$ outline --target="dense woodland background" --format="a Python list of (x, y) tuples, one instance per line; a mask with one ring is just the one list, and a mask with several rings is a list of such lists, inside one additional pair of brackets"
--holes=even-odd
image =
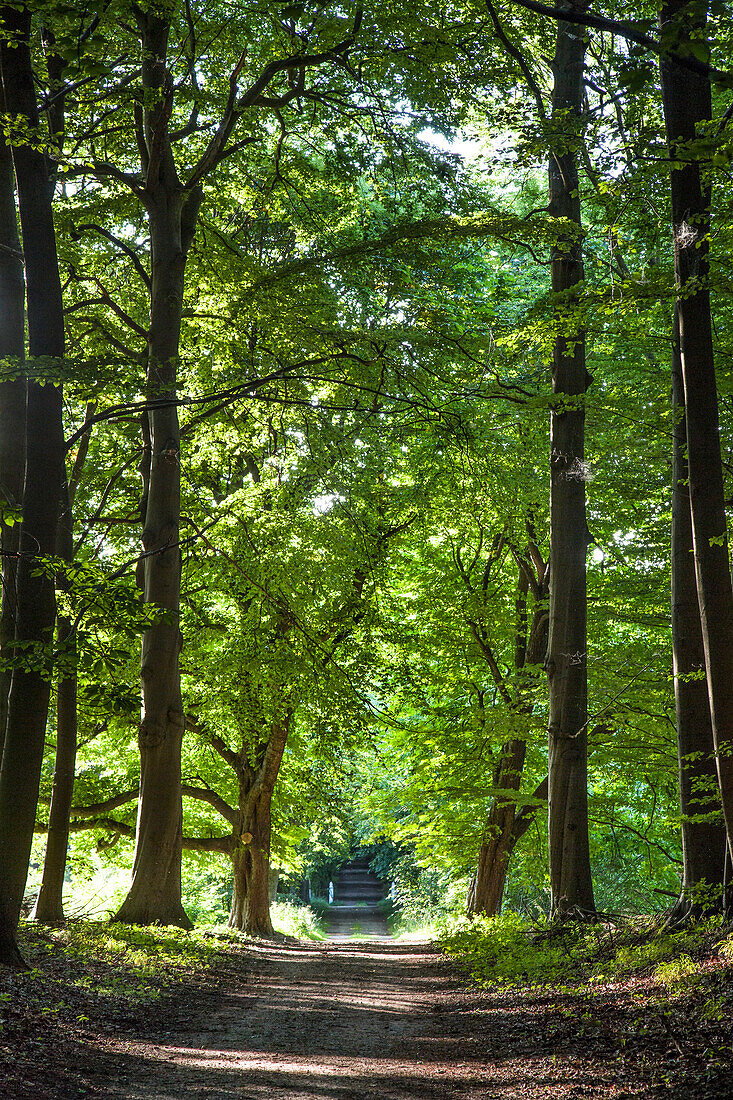
[(227, 918), (234, 928), (268, 936), (273, 869), (289, 892), (322, 892), (335, 865), (359, 848), (396, 886), (404, 915), (516, 908), (532, 916), (670, 910), (674, 921), (726, 910), (733, 820), (733, 608), (725, 513), (731, 494), (733, 19), (721, 1), (546, 5), (529, 0), (351, 5), (108, 0), (100, 4), (36, 2), (0, 6), (4, 144), (0, 148), (0, 470), (3, 560), (0, 817), (0, 956), (20, 966), (14, 938), (27, 886), (39, 920), (61, 920), (64, 871), (68, 908), (103, 904), (126, 881), (112, 911), (120, 922), (178, 924)]

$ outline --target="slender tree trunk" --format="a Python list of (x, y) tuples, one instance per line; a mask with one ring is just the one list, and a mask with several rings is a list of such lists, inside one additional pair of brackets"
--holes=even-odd
[[(549, 858), (552, 915), (558, 916), (595, 911), (589, 852), (587, 797), (587, 646), (586, 559), (588, 540), (584, 465), (585, 395), (590, 380), (586, 370), (584, 333), (572, 316), (572, 291), (584, 278), (577, 157), (574, 144), (583, 98), (584, 35), (575, 26), (559, 20), (553, 65), (552, 119), (562, 134), (563, 151), (552, 151), (549, 164), (550, 216), (569, 220), (577, 228), (552, 250), (552, 290), (565, 296), (563, 306), (558, 309), (553, 368), (554, 405), (551, 416), (550, 565), (550, 618), (547, 666), (549, 689)], [(573, 4), (582, 11), (586, 4)]]
[[(20, 553), (17, 576), (17, 639), (30, 645), (31, 668), (14, 669), (8, 705), (7, 725), (0, 780), (0, 961), (13, 965), (23, 965), (15, 941), (33, 835), (49, 700), (55, 605), (53, 576), (38, 566), (38, 559), (53, 555), (64, 466), (61, 386), (34, 382), (28, 388), (26, 431), (26, 461)], [(26, 276), (29, 357), (42, 376), (64, 358), (63, 310), (52, 212), (49, 167), (45, 156), (30, 144), (18, 144), (13, 150)], [(31, 16), (25, 5), (2, 10), (2, 23), (14, 42), (10, 49), (7, 39), (0, 44), (0, 63), (7, 111), (14, 117), (24, 117), (32, 129), (39, 125), (30, 48)]]
[[(70, 815), (73, 799), (77, 746), (77, 682), (76, 663), (77, 651), (74, 624), (68, 617), (60, 616), (57, 623), (57, 636), (61, 659), (61, 671), (57, 687), (56, 706), (56, 750), (46, 849), (41, 884), (33, 915), (34, 920), (47, 923), (57, 923), (64, 921), (63, 900), (63, 886), (68, 848)], [(70, 563), (73, 556), (73, 517), (68, 485), (65, 481), (57, 541), (57, 556)], [(62, 577), (59, 587), (67, 587)]]
[[(690, 497), (696, 577), (708, 691), (719, 782), (729, 847), (733, 852), (733, 603), (724, 501), (717, 395), (708, 282), (709, 270), (710, 189), (702, 180), (700, 165), (688, 148), (712, 115), (710, 82), (706, 76), (693, 73), (666, 57), (660, 65), (667, 138), (674, 167), (671, 173), (671, 196), (678, 303), (680, 351), (684, 391)], [(698, 5), (681, 0), (671, 0), (662, 7), (661, 28), (681, 44), (704, 41), (705, 17)]]
[[(501, 910), (509, 860), (514, 847), (513, 828), (516, 812), (516, 800), (503, 798), (494, 801), (488, 816), (484, 831), (484, 839), (480, 847), (476, 872), (468, 907), (469, 914), (497, 915)], [(501, 760), (494, 778), (494, 785), (504, 790), (519, 791), (526, 752), (526, 742), (521, 739), (512, 739), (503, 747)]]
[(178, 178), (167, 128), (170, 107), (166, 65), (169, 25), (165, 18), (148, 13), (143, 20), (143, 83), (155, 104), (146, 114), (145, 126), (149, 157), (145, 198), (151, 237), (151, 308), (148, 353), (147, 400), (156, 404), (148, 412), (150, 459), (144, 503), (142, 578), (144, 602), (160, 614), (143, 637), (141, 668), (142, 712), (139, 734), (141, 777), (132, 883), (130, 890), (115, 919), (129, 923), (160, 923), (192, 927), (181, 902), (182, 801), (181, 796), (181, 752), (184, 727), (179, 661), (182, 640), (180, 632), (180, 434), (177, 408), (175, 404), (186, 258), (191, 243), (202, 195), (199, 188), (186, 192)]
[[(516, 831), (517, 801), (513, 798), (497, 798), (492, 805), (484, 831), (484, 839), (480, 847), (476, 870), (469, 895), (467, 908), (468, 914), (498, 915), (501, 910), (510, 857), (519, 838)], [(518, 634), (515, 655), (516, 672), (520, 678), (527, 666), (537, 666), (543, 663), (547, 647), (548, 621), (546, 608), (542, 604), (547, 595), (546, 578), (540, 577), (537, 587), (536, 603), (528, 636)], [(520, 791), (526, 752), (526, 739), (513, 738), (503, 746), (501, 758), (494, 777), (494, 786), (502, 790)], [(525, 721), (531, 715), (534, 708), (529, 698), (518, 703), (518, 717)], [(522, 611), (518, 610), (518, 618), (526, 620), (526, 610)]]
[(672, 628), (680, 797), (682, 817), (683, 877), (681, 896), (670, 917), (674, 921), (700, 917), (721, 907), (725, 856), (726, 834), (724, 825), (695, 819), (721, 810), (705, 666), (705, 659), (696, 582), (688, 480), (685, 411), (679, 340), (678, 308), (676, 307), (672, 358), (673, 448), (672, 510)]
[[(0, 138), (0, 358), (3, 362), (3, 372), (22, 369), (25, 352), (25, 293), (23, 263), (17, 223), (15, 196), (15, 180), (11, 148)], [(21, 510), (25, 464), (26, 381), (21, 377), (0, 383), (0, 506), (10, 519)], [(16, 603), (16, 572), (20, 527), (18, 522), (0, 522), (0, 544), (2, 551), (2, 592), (0, 616), (0, 658), (6, 659), (12, 654), (9, 645), (15, 637)], [(11, 678), (9, 669), (2, 667), (0, 671), (0, 763), (2, 756), (7, 718), (7, 705)]]

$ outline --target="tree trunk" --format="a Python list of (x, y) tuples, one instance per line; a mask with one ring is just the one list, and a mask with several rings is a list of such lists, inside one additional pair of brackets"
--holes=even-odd
[(230, 927), (254, 936), (273, 937), (274, 931), (270, 916), (270, 876), (271, 808), (272, 796), (282, 760), (293, 714), (288, 711), (282, 721), (273, 720), (268, 740), (261, 743), (258, 750), (259, 766), (254, 767), (244, 759), (239, 770), (239, 807), (238, 846), (232, 856), (234, 875), (234, 887), (229, 922)]
[[(143, 534), (143, 600), (159, 613), (156, 622), (144, 633), (141, 658), (142, 714), (139, 735), (141, 778), (132, 886), (115, 919), (130, 923), (161, 923), (191, 927), (181, 902), (181, 852), (182, 836), (181, 753), (184, 725), (179, 663), (181, 640), (179, 624), (180, 578), (180, 440), (177, 407), (173, 405), (149, 410), (151, 456)], [(185, 255), (181, 247), (180, 198), (151, 209), (152, 288), (147, 399), (152, 402), (165, 397), (174, 402), (182, 304)]]
[[(26, 461), (20, 553), (17, 576), (17, 638), (28, 645), (29, 667), (14, 669), (8, 705), (7, 725), (0, 780), (0, 961), (22, 966), (15, 939), (33, 837), (49, 699), (55, 605), (54, 578), (38, 566), (38, 559), (53, 556), (64, 465), (61, 386), (34, 382), (28, 388), (26, 431)], [(26, 275), (29, 354), (41, 377), (64, 358), (63, 310), (52, 211), (48, 164), (45, 155), (28, 143), (13, 148)], [(14, 42), (11, 49), (6, 38), (0, 45), (0, 60), (6, 107), (11, 117), (23, 116), (33, 130), (39, 124), (29, 43), (31, 23), (30, 13), (24, 5), (2, 11), (2, 23)]]
[[(729, 847), (733, 853), (733, 603), (724, 501), (717, 395), (708, 282), (709, 270), (710, 189), (702, 180), (699, 162), (687, 148), (712, 116), (710, 78), (687, 70), (668, 57), (661, 62), (662, 91), (667, 138), (674, 167), (671, 173), (671, 197), (678, 304), (680, 349), (684, 391), (690, 497), (696, 577), (709, 701), (719, 782)], [(661, 27), (679, 44), (704, 42), (705, 17), (698, 6), (682, 0), (669, 0), (662, 8)]]
[[(15, 200), (15, 180), (11, 149), (0, 137), (0, 358), (3, 362), (3, 371), (21, 370), (25, 353), (25, 297), (24, 274)], [(0, 383), (0, 506), (10, 519), (21, 510), (25, 465), (26, 382), (23, 377)], [(12, 655), (8, 645), (15, 637), (16, 603), (16, 572), (20, 524), (0, 522), (0, 545), (2, 549), (2, 593), (0, 615), (0, 658), (6, 660)], [(11, 675), (9, 669), (2, 667), (0, 671), (0, 763), (2, 756), (7, 718), (7, 706)]]
[(248, 798), (245, 811), (242, 816), (242, 831), (240, 836), (251, 840), (243, 840), (232, 856), (234, 879), (234, 888), (228, 925), (232, 928), (254, 936), (272, 938), (274, 933), (270, 915), (269, 862), (271, 834), (271, 794), (261, 793)]
[[(589, 852), (587, 797), (587, 650), (586, 559), (588, 541), (584, 464), (585, 394), (590, 380), (586, 370), (584, 334), (572, 318), (573, 302), (572, 291), (584, 278), (577, 162), (574, 132), (578, 128), (583, 96), (584, 37), (582, 31), (565, 21), (559, 21), (553, 65), (552, 116), (561, 131), (562, 151), (551, 152), (549, 166), (550, 216), (570, 220), (578, 231), (568, 234), (552, 249), (552, 291), (565, 297), (557, 311), (553, 371), (554, 404), (551, 416), (550, 563), (550, 618), (547, 666), (549, 689), (549, 859), (552, 915), (559, 916), (595, 911)], [(573, 4), (582, 11), (586, 4)]]
[[(495, 916), (501, 912), (510, 857), (519, 838), (516, 833), (517, 802), (514, 798), (502, 799), (496, 798), (489, 813), (468, 900), (467, 911), (469, 915)], [(544, 575), (539, 577), (535, 588), (536, 602), (528, 638), (525, 631), (517, 636), (515, 655), (516, 672), (520, 675), (528, 666), (536, 666), (543, 663), (547, 647), (547, 612), (543, 604), (547, 594), (547, 581)], [(526, 751), (526, 741), (522, 738), (513, 738), (503, 746), (501, 759), (494, 778), (494, 786), (503, 790), (520, 791)], [(530, 716), (534, 708), (530, 698), (518, 703), (517, 712), (525, 719)], [(518, 619), (526, 621), (526, 602), (520, 610), (518, 600)]]
[(167, 114), (170, 108), (166, 61), (169, 25), (165, 19), (149, 13), (143, 17), (143, 83), (155, 105), (146, 112), (145, 130), (150, 155), (145, 193), (151, 239), (151, 307), (148, 349), (147, 400), (153, 404), (148, 413), (150, 461), (143, 520), (143, 601), (159, 614), (143, 637), (141, 666), (142, 712), (139, 734), (141, 777), (133, 873), (130, 891), (114, 919), (130, 923), (160, 923), (192, 927), (181, 902), (182, 801), (181, 796), (181, 751), (184, 728), (179, 661), (182, 641), (180, 631), (180, 438), (176, 388), (186, 258), (193, 236), (202, 195), (199, 187), (186, 192), (178, 178), (167, 128)]
[[(56, 713), (56, 748), (53, 783), (49, 815), (47, 842), (41, 885), (33, 914), (34, 920), (47, 923), (64, 922), (63, 885), (68, 848), (70, 815), (73, 799), (77, 746), (77, 709), (76, 636), (73, 622), (65, 616), (58, 619), (57, 636), (62, 668), (57, 688)], [(65, 482), (57, 540), (57, 556), (70, 563), (73, 556), (73, 518), (68, 483)], [(59, 582), (59, 587), (67, 587), (63, 576)]]
[(721, 907), (724, 872), (726, 837), (724, 825), (695, 818), (721, 812), (708, 693), (705, 675), (705, 659), (696, 582), (688, 478), (684, 397), (680, 356), (678, 312), (676, 307), (672, 360), (673, 452), (672, 505), (672, 629), (680, 798), (682, 816), (683, 878), (681, 895), (669, 918), (674, 922), (701, 917)]

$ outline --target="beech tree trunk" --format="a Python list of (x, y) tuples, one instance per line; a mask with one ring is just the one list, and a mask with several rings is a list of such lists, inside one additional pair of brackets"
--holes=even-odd
[[(57, 687), (56, 706), (56, 749), (46, 848), (41, 885), (33, 914), (35, 920), (46, 923), (58, 923), (64, 921), (63, 900), (63, 886), (68, 848), (70, 815), (73, 799), (77, 746), (77, 696), (76, 645), (74, 625), (68, 617), (60, 616), (57, 623), (57, 637), (61, 658), (61, 671)], [(73, 556), (73, 517), (68, 485), (65, 481), (57, 537), (56, 555), (70, 563)], [(62, 578), (60, 588), (66, 584)]]
[(141, 666), (142, 714), (139, 732), (141, 778), (131, 890), (114, 919), (128, 923), (158, 923), (192, 927), (181, 902), (182, 803), (181, 796), (181, 751), (184, 728), (179, 661), (182, 640), (179, 627), (181, 558), (179, 539), (180, 509), (180, 437), (178, 413), (175, 402), (186, 258), (193, 237), (201, 196), (200, 188), (185, 190), (178, 177), (166, 124), (170, 108), (166, 62), (169, 22), (151, 13), (143, 15), (143, 83), (155, 105), (146, 112), (145, 128), (149, 159), (144, 197), (151, 235), (151, 308), (148, 347), (147, 400), (153, 404), (148, 413), (150, 464), (144, 505), (142, 575), (143, 599), (158, 615), (143, 637)]
[[(699, 162), (688, 148), (713, 114), (709, 77), (691, 72), (668, 57), (662, 59), (661, 72), (664, 113), (670, 155), (675, 166), (671, 173), (671, 198), (678, 305), (681, 368), (684, 390), (689, 486), (696, 578), (708, 692), (718, 776), (729, 847), (733, 853), (733, 602), (724, 500), (717, 394), (708, 280), (709, 270), (710, 189), (702, 178)], [(661, 26), (677, 45), (703, 42), (706, 18), (699, 5), (682, 0), (670, 0), (662, 7)]]
[[(551, 153), (549, 165), (550, 216), (570, 220), (578, 231), (568, 234), (552, 249), (552, 292), (565, 295), (562, 309), (558, 307), (552, 382), (555, 397), (551, 416), (550, 563), (550, 616), (547, 667), (549, 690), (549, 861), (552, 915), (558, 917), (595, 911), (589, 852), (587, 794), (587, 651), (586, 558), (588, 541), (584, 464), (585, 394), (590, 380), (586, 370), (584, 333), (572, 316), (572, 291), (584, 278), (577, 157), (572, 130), (579, 126), (583, 95), (584, 35), (580, 29), (562, 20), (558, 22), (553, 70), (552, 116), (562, 131), (563, 148)], [(583, 11), (587, 4), (573, 4), (574, 9)]]
[[(3, 372), (22, 369), (25, 352), (25, 293), (23, 263), (18, 229), (15, 196), (15, 180), (11, 148), (0, 138), (0, 358), (3, 362)], [(0, 383), (0, 504), (4, 512), (21, 512), (25, 462), (26, 381), (23, 377)], [(0, 615), (0, 658), (7, 659), (11, 654), (9, 646), (15, 635), (16, 605), (16, 572), (20, 523), (5, 523), (0, 520), (0, 545), (2, 549), (2, 591)], [(11, 679), (9, 670), (0, 667), (0, 763), (2, 758), (7, 716), (7, 705)]]
[(273, 937), (274, 931), (270, 916), (270, 870), (271, 808), (272, 796), (282, 760), (292, 716), (286, 713), (284, 721), (273, 721), (268, 741), (260, 746), (259, 755), (261, 762), (257, 768), (243, 760), (239, 772), (239, 810), (238, 845), (232, 855), (233, 869), (233, 894), (229, 920), (230, 927), (254, 936)]
[[(0, 780), (0, 962), (23, 966), (15, 940), (33, 836), (49, 700), (55, 606), (54, 577), (39, 567), (39, 560), (54, 553), (64, 462), (61, 385), (33, 382), (28, 387), (26, 430), (26, 460), (20, 552), (17, 575), (17, 639), (30, 644), (27, 667), (14, 669), (8, 704), (7, 724)], [(64, 358), (63, 310), (52, 211), (48, 163), (43, 153), (26, 142), (13, 148), (26, 276), (29, 356), (41, 377)], [(0, 60), (6, 107), (11, 116), (24, 118), (32, 129), (39, 125), (30, 49), (31, 14), (25, 5), (2, 10), (2, 22), (14, 45), (11, 49), (6, 38), (0, 45)]]
[(679, 341), (679, 321), (676, 307), (672, 359), (673, 453), (672, 504), (672, 629), (680, 798), (682, 817), (683, 878), (681, 896), (670, 916), (671, 921), (694, 919), (721, 908), (727, 833), (723, 824), (696, 819), (721, 810), (709, 700), (705, 672), (705, 658), (696, 582), (688, 478), (684, 396)]
[(251, 840), (242, 840), (232, 856), (233, 870), (233, 894), (228, 926), (258, 937), (273, 937), (274, 931), (270, 916), (270, 853), (271, 831), (271, 794), (261, 793), (248, 798), (246, 808), (242, 815), (242, 831), (239, 837), (251, 837)]

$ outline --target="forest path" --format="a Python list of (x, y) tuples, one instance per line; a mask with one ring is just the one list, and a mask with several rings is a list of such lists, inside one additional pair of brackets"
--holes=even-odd
[(182, 995), (149, 1023), (144, 1037), (108, 1041), (91, 1094), (113, 1100), (351, 1100), (368, 1096), (384, 1100), (544, 1100), (548, 1098), (626, 1097), (650, 1094), (620, 1083), (616, 1058), (599, 1059), (597, 1045), (584, 1043), (576, 1022), (567, 1020), (546, 997), (516, 1002), (501, 993), (492, 997), (466, 992), (449, 961), (428, 946), (369, 940), (318, 944), (253, 945), (241, 953), (242, 974), (225, 974), (225, 989), (200, 987), (194, 1001)]

